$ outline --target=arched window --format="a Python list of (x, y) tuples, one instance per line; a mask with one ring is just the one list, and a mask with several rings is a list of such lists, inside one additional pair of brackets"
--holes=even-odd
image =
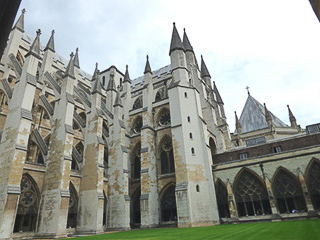
[(237, 205), (238, 213), (239, 216), (252, 216), (269, 214), (271, 213), (271, 209), (266, 189), (262, 181), (254, 174), (245, 168), (239, 175), (236, 181), (235, 188), (235, 197)]
[(175, 186), (171, 186), (166, 190), (161, 199), (161, 221), (164, 222), (173, 221), (177, 221), (177, 211), (176, 207), (175, 190)]
[(40, 149), (36, 143), (32, 140), (30, 135), (27, 151), (26, 162), (30, 162), (35, 163), (44, 164), (44, 157)]
[(281, 167), (277, 172), (274, 178), (273, 184), (272, 184), (274, 196), (276, 198), (278, 209), (280, 213), (293, 213), (297, 211), (306, 211), (306, 205), (303, 194), (301, 186), (298, 179), (292, 174), (286, 170)]
[(102, 85), (105, 86), (105, 76), (103, 76), (102, 81)]
[(175, 172), (174, 161), (174, 157), (173, 152), (172, 143), (171, 139), (168, 138), (164, 140), (161, 146), (160, 158), (161, 164), (161, 174), (173, 173)]
[(209, 144), (211, 152), (212, 160), (212, 164), (214, 164), (214, 156), (217, 152), (215, 151), (217, 151), (216, 146), (214, 141), (210, 136), (209, 143)]
[(77, 223), (78, 202), (78, 198), (77, 193), (72, 183), (70, 182), (69, 186), (70, 196), (69, 201), (69, 205), (67, 221), (67, 228), (75, 228)]
[(310, 165), (308, 169), (309, 169), (307, 177), (307, 184), (309, 192), (314, 208), (316, 211), (320, 211), (320, 161), (318, 160), (313, 160)]
[(107, 175), (108, 167), (108, 148), (105, 144), (104, 151), (104, 177), (105, 177), (109, 176)]
[(230, 213), (228, 205), (228, 196), (227, 189), (223, 182), (219, 179), (218, 179), (216, 183), (216, 199), (217, 197), (218, 210), (220, 218), (226, 218), (230, 217)]
[(103, 215), (103, 226), (106, 227), (107, 225), (107, 198), (104, 191), (103, 190), (104, 200)]
[(75, 147), (78, 152), (83, 159), (84, 150), (84, 146), (82, 142), (80, 141)]
[(28, 232), (36, 230), (36, 226), (38, 213), (39, 203), (39, 193), (38, 188), (32, 177), (27, 174), (23, 174), (21, 182), (21, 193), (17, 212), (15, 222), (14, 228), (14, 232)]
[(139, 142), (134, 149), (132, 153), (133, 165), (133, 179), (140, 179), (141, 163), (141, 145)]
[(86, 113), (84, 112), (80, 112), (79, 115), (81, 117), (85, 124), (86, 124)]
[(165, 87), (161, 87), (157, 92), (155, 98), (156, 103), (158, 101), (160, 101), (166, 98), (167, 98), (167, 91)]
[(143, 105), (143, 101), (142, 96), (139, 96), (135, 101), (133, 105), (133, 108), (132, 109), (134, 110), (142, 107)]
[(159, 115), (158, 120), (159, 125), (162, 126), (167, 126), (171, 124), (171, 122), (170, 111), (167, 109), (163, 110), (162, 110)]
[(24, 64), (24, 59), (20, 51), (18, 50), (16, 57), (16, 58), (19, 63), (22, 68)]
[(192, 155), (196, 154), (195, 153), (195, 151), (193, 147), (192, 146), (191, 151)]
[(139, 188), (134, 194), (132, 197), (132, 227), (139, 227), (141, 222), (141, 215), (140, 202), (141, 192)]
[(141, 131), (142, 125), (143, 125), (141, 116), (138, 116), (135, 120), (133, 126), (133, 132), (136, 133), (140, 133)]
[(0, 91), (0, 112), (4, 112), (3, 111), (6, 106), (7, 109), (8, 103), (8, 102), (6, 94), (2, 91)]

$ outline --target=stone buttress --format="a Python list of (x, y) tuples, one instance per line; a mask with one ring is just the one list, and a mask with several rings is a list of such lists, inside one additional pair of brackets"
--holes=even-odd
[(27, 152), (28, 141), (31, 129), (32, 120), (32, 116), (31, 112), (36, 90), (36, 78), (35, 76), (40, 58), (40, 42), (39, 38), (40, 34), (40, 30), (37, 31), (37, 36), (32, 44), (29, 52), (27, 53), (25, 63), (20, 78), (17, 79), (13, 93), (12, 100), (9, 104), (9, 109), (5, 124), (3, 131), (0, 147), (1, 156), (0, 163), (0, 236), (5, 239), (10, 237), (13, 230), (15, 218), (19, 200), (20, 190), (20, 184), (22, 176), (24, 164)]
[(108, 229), (115, 230), (119, 230), (130, 229), (130, 207), (129, 186), (128, 155), (128, 151), (126, 145), (126, 131), (125, 126), (122, 120), (123, 108), (120, 97), (120, 89), (118, 89), (116, 98), (113, 106), (114, 110), (114, 119), (111, 129), (112, 137), (110, 141), (109, 160), (109, 171), (108, 169), (109, 177), (109, 187), (108, 210), (109, 215), (108, 216), (107, 225)]
[(144, 81), (143, 98), (144, 110), (142, 114), (143, 120), (143, 125), (141, 129), (141, 198), (140, 202), (141, 210), (141, 228), (149, 228), (154, 227), (159, 225), (159, 201), (157, 181), (157, 177), (155, 141), (155, 133), (153, 127), (153, 120), (152, 103), (154, 98), (153, 95), (153, 91), (152, 74), (150, 64), (149, 65), (148, 55), (144, 75)]
[(84, 163), (82, 170), (82, 177), (80, 187), (80, 204), (77, 225), (77, 232), (80, 233), (94, 234), (103, 232), (103, 208), (104, 204), (103, 185), (103, 171), (104, 141), (102, 138), (103, 117), (101, 108), (102, 88), (99, 77), (99, 73), (95, 71), (91, 97), (92, 106), (87, 118), (87, 125), (85, 138)]
[(74, 102), (73, 97), (73, 90), (75, 82), (73, 58), (73, 54), (72, 54), (64, 76), (62, 80), (61, 92), (60, 96), (56, 96), (56, 100), (49, 149), (47, 160), (47, 166), (44, 179), (43, 192), (42, 190), (39, 217), (39, 223), (37, 237), (46, 237), (51, 238), (62, 237), (66, 237), (66, 229), (70, 194), (69, 190), (71, 166), (72, 162), (72, 154), (73, 138), (74, 134), (72, 125), (73, 125)]

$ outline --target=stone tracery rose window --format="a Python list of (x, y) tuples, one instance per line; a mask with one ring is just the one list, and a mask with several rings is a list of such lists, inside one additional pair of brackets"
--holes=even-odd
[(141, 132), (142, 124), (142, 118), (140, 117), (138, 117), (135, 121), (133, 128), (133, 132), (135, 133), (139, 133)]
[(171, 124), (171, 119), (169, 110), (166, 110), (162, 112), (161, 113), (159, 117), (159, 125), (162, 126), (167, 126)]

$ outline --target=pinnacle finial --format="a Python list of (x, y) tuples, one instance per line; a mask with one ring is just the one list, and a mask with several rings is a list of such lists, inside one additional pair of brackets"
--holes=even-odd
[(51, 33), (53, 35), (55, 32), (54, 28)]
[(173, 30), (171, 40), (169, 55), (171, 55), (171, 52), (175, 50), (183, 50), (184, 52), (184, 48), (183, 45), (181, 41), (181, 39), (175, 25), (175, 21), (173, 24)]
[(74, 54), (72, 51), (70, 55), (70, 60), (73, 58)]
[(78, 53), (79, 49), (77, 46), (76, 51), (76, 53), (74, 59), (74, 66), (78, 68), (80, 68), (79, 61), (79, 57)]
[(152, 73), (149, 61), (149, 57), (147, 54), (146, 59), (146, 64), (144, 74), (149, 73), (151, 73), (152, 75)]
[(211, 78), (211, 76), (204, 61), (202, 54), (201, 56), (201, 76), (202, 78), (207, 77)]
[(128, 65), (126, 65), (126, 69), (123, 83), (127, 82), (131, 83), (131, 82), (128, 69)]
[(45, 51), (48, 49), (53, 50), (51, 51), (55, 52), (54, 43), (54, 35), (55, 31), (53, 29), (51, 32), (51, 35), (47, 44), (44, 50)]
[(41, 29), (38, 29), (36, 32), (38, 37), (39, 36), (40, 36), (41, 33)]
[(245, 89), (247, 90), (248, 95), (250, 95), (249, 88), (251, 88), (247, 86)]

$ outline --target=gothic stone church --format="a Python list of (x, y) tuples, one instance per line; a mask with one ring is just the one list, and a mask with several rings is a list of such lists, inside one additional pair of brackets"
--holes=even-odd
[(320, 212), (320, 124), (313, 124), (302, 130), (288, 106), (290, 126), (283, 122), (249, 94), (240, 118), (236, 116), (236, 131), (230, 133), (225, 114), (223, 100), (202, 58), (199, 68), (193, 49), (185, 31), (182, 41), (174, 25), (169, 52), (170, 64), (152, 72), (147, 56), (143, 77), (130, 79), (128, 65), (124, 73), (114, 66), (100, 72), (97, 66), (92, 76), (80, 69), (78, 48), (68, 61), (55, 52), (53, 32), (46, 45), (40, 44), (40, 30), (33, 39), (24, 32), (24, 10), (12, 30), (0, 66), (0, 127), (1, 133), (0, 156), (0, 237), (6, 239), (21, 237), (50, 238), (64, 237), (68, 234), (100, 233), (106, 230), (122, 230), (139, 227), (148, 228), (163, 226), (192, 227), (234, 222), (265, 221), (318, 217)]

